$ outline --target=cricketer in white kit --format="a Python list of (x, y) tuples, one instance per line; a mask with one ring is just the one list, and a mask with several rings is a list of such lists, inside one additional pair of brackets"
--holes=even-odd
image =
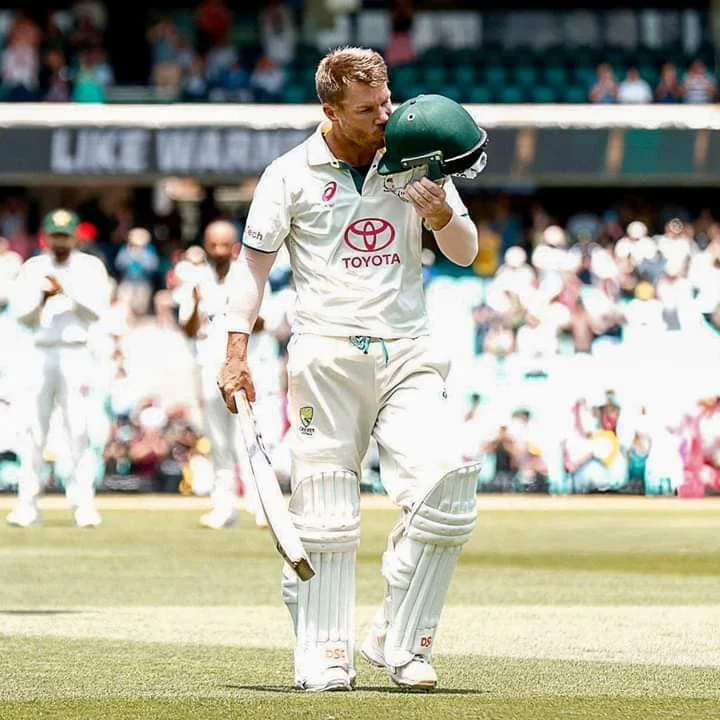
[[(193, 342), (205, 434), (210, 442), (215, 484), (211, 492), (211, 510), (200, 518), (200, 524), (208, 528), (217, 529), (234, 526), (238, 520), (236, 479), (236, 469), (239, 465), (245, 489), (246, 509), (254, 515), (257, 526), (266, 526), (266, 519), (258, 501), (248, 465), (249, 461), (240, 430), (238, 419), (229, 412), (217, 387), (217, 378), (224, 361), (227, 343), (226, 312), (234, 258), (239, 239), (234, 224), (219, 219), (209, 224), (204, 233), (204, 247), (208, 262), (198, 266), (193, 276), (187, 277), (178, 290), (178, 321), (184, 332)], [(269, 453), (279, 444), (283, 429), (282, 409), (280, 399), (280, 373), (277, 342), (271, 334), (258, 329), (258, 322), (250, 340), (250, 355), (254, 373), (258, 378), (259, 403), (257, 419)]]
[(292, 425), (292, 492), (289, 508), (317, 575), (302, 583), (284, 566), (282, 593), (295, 627), (295, 685), (308, 691), (349, 690), (355, 683), (354, 648), (355, 563), (360, 537), (359, 473), (371, 436), (379, 446), (382, 479), (390, 498), (401, 510), (400, 520), (390, 535), (381, 569), (386, 583), (385, 601), (360, 652), (371, 663), (386, 668), (395, 684), (412, 689), (433, 689), (438, 679), (431, 662), (435, 633), (455, 564), (476, 523), (476, 468), (463, 466), (455, 441), (460, 435), (448, 407), (445, 384), (450, 365), (441, 348), (431, 344), (424, 302), (421, 267), (421, 222), (434, 231), (440, 249), (455, 263), (469, 266), (477, 254), (477, 232), (451, 180), (441, 186), (424, 178), (404, 187), (404, 201), (376, 171), (384, 143), (384, 129), (392, 110), (385, 63), (373, 50), (350, 48), (330, 52), (317, 69), (316, 84), (327, 121), (307, 140), (273, 162), (261, 176), (250, 210), (243, 240), (245, 246), (230, 297), (228, 354), (219, 384), (230, 410), (235, 412), (233, 393), (244, 388), (252, 402), (255, 390), (246, 360), (247, 338), (262, 297), (262, 288), (278, 249), (285, 243), (290, 255), (297, 299), (288, 363), (289, 412)]
[(43, 227), (48, 237), (49, 251), (30, 258), (23, 264), (16, 282), (16, 292), (12, 306), (15, 317), (32, 331), (34, 356), (26, 371), (32, 375), (35, 396), (30, 398), (29, 418), (32, 462), (20, 476), (17, 506), (6, 519), (12, 524), (25, 527), (37, 524), (41, 519), (38, 502), (41, 493), (43, 454), (53, 409), (58, 405), (69, 438), (72, 472), (65, 489), (67, 498), (74, 511), (75, 524), (79, 527), (95, 527), (102, 522), (95, 506), (96, 459), (90, 444), (88, 425), (93, 368), (88, 343), (89, 328), (109, 310), (111, 287), (105, 266), (97, 257), (76, 250), (78, 217), (66, 209), (57, 209), (46, 217)]

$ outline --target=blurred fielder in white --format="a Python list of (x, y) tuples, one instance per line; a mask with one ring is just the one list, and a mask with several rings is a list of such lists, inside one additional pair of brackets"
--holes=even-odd
[[(179, 322), (186, 335), (193, 340), (205, 433), (211, 445), (211, 457), (214, 468), (214, 484), (211, 494), (212, 510), (201, 517), (200, 523), (205, 527), (216, 529), (233, 526), (238, 521), (236, 479), (236, 470), (239, 465), (244, 485), (247, 510), (255, 515), (256, 524), (262, 526), (266, 523), (247, 464), (248, 458), (239, 430), (238, 419), (229, 412), (217, 386), (217, 377), (224, 360), (227, 345), (226, 310), (232, 268), (238, 245), (237, 231), (230, 222), (219, 220), (208, 225), (204, 234), (204, 249), (208, 261), (183, 268), (181, 284), (177, 292), (179, 304)], [(264, 332), (262, 320), (258, 319), (252, 335), (250, 357), (258, 377), (258, 390), (260, 401), (256, 410), (257, 420), (270, 455), (279, 443), (282, 435), (282, 409), (280, 401), (280, 373), (277, 342), (270, 332)]]
[(95, 506), (96, 459), (90, 445), (88, 424), (93, 365), (88, 343), (90, 329), (109, 309), (111, 287), (105, 266), (94, 256), (76, 251), (78, 218), (73, 212), (58, 208), (45, 218), (44, 229), (48, 237), (49, 251), (27, 260), (23, 265), (16, 282), (16, 292), (11, 305), (14, 316), (32, 331), (33, 355), (26, 370), (33, 386), (33, 394), (28, 399), (32, 463), (24, 469), (20, 479), (17, 505), (7, 518), (10, 524), (27, 527), (41, 521), (38, 503), (42, 483), (43, 457), (51, 415), (57, 404), (69, 439), (72, 471), (65, 488), (67, 498), (73, 509), (77, 527), (94, 527), (102, 522)]

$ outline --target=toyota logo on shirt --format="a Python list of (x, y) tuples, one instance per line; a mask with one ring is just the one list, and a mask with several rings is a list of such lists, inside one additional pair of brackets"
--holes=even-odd
[(364, 253), (376, 253), (388, 248), (394, 241), (396, 234), (395, 228), (390, 222), (382, 218), (361, 218), (351, 223), (346, 229), (344, 235), (344, 241), (353, 250)]

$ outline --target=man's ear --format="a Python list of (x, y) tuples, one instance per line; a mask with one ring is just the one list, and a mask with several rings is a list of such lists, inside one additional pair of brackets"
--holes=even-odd
[(337, 119), (337, 115), (336, 110), (333, 106), (328, 103), (323, 103), (322, 108), (325, 115), (331, 122), (335, 122)]

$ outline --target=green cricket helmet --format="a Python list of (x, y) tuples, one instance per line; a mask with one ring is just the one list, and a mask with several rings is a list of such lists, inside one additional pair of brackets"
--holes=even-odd
[(479, 127), (472, 116), (462, 105), (447, 97), (436, 94), (423, 94), (402, 103), (392, 114), (385, 128), (385, 152), (378, 168), (380, 175), (389, 175), (426, 166), (428, 179), (435, 180), (451, 175), (473, 178), (483, 170), (487, 162), (486, 149), (488, 139), (486, 131)]

